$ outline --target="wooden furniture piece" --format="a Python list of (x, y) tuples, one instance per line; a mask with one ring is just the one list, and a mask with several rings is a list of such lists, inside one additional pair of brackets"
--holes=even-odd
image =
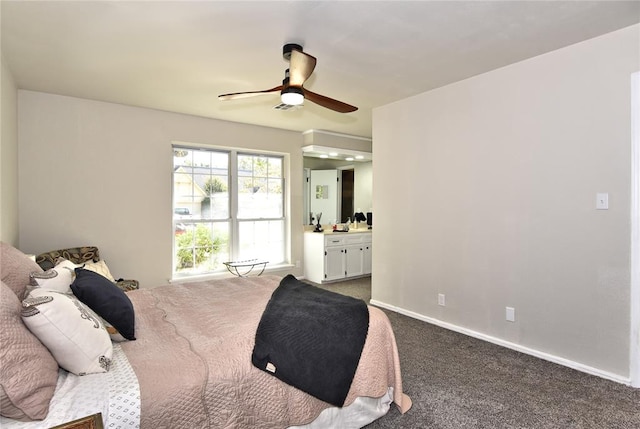
[(97, 413), (92, 415), (79, 419), (66, 423), (52, 427), (51, 429), (103, 429), (102, 413)]

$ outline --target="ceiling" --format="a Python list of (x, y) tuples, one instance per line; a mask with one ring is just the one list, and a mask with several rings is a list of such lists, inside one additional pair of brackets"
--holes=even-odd
[[(208, 1), (0, 1), (2, 54), (19, 88), (299, 131), (317, 129), (371, 138), (371, 109), (640, 22), (640, 1)], [(305, 51), (318, 59), (315, 71), (305, 84), (309, 90), (360, 107), (355, 113), (339, 114), (308, 102), (301, 108), (284, 111), (272, 109), (280, 100), (275, 94), (230, 101), (218, 101), (219, 94), (272, 88), (281, 84), (287, 64), (282, 55), (282, 45), (291, 42), (303, 45)]]

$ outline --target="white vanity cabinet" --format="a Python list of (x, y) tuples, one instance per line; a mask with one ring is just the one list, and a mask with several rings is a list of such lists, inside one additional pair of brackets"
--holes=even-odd
[[(324, 268), (320, 278), (317, 276), (313, 279), (309, 279), (317, 283), (320, 283), (324, 281), (330, 281), (344, 278), (346, 271), (345, 249), (343, 245), (339, 245), (325, 244), (324, 257), (320, 265)], [(339, 240), (332, 240), (335, 241), (342, 241), (341, 239)], [(319, 262), (317, 258), (315, 263)], [(305, 267), (308, 265), (305, 261)], [(329, 241), (325, 239), (325, 243)]]
[(363, 275), (370, 275), (372, 272), (372, 244), (371, 240), (367, 242), (363, 242)]
[(337, 233), (330, 232), (322, 233), (306, 232), (304, 238), (304, 270), (305, 278), (316, 283), (328, 282), (366, 275), (371, 273), (371, 247), (372, 243), (371, 232), (361, 232)]

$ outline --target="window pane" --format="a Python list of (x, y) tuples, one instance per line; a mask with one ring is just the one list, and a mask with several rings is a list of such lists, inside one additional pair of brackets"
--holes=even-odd
[(192, 151), (187, 149), (181, 148), (174, 148), (173, 155), (174, 155), (173, 160), (174, 168), (181, 166), (192, 166)]
[(268, 260), (270, 264), (279, 263), (284, 261), (284, 221), (280, 220), (273, 220), (269, 221), (243, 221), (239, 223), (239, 244), (240, 246), (238, 259), (242, 260), (255, 258)]
[(173, 162), (174, 168), (173, 181), (175, 273), (186, 274), (195, 274), (208, 272), (224, 268), (222, 262), (227, 261), (230, 254), (230, 231), (229, 222), (198, 222), (198, 220), (229, 219), (228, 179), (229, 175), (229, 156), (228, 152), (173, 147)]
[(253, 175), (259, 177), (266, 177), (268, 173), (268, 158), (264, 157), (259, 157), (255, 156), (257, 157), (253, 157)]
[(208, 174), (196, 173), (198, 171), (203, 171), (203, 168), (196, 167), (194, 170), (194, 174), (191, 176), (193, 180), (193, 190), (194, 188), (193, 196), (194, 202), (191, 213), (194, 217), (199, 219), (202, 218), (202, 204), (207, 196), (204, 190), (204, 185), (207, 180), (210, 176)]
[(282, 158), (269, 158), (269, 167), (268, 176), (270, 177), (274, 177), (281, 178), (282, 176)]
[(282, 158), (251, 155), (238, 155), (239, 172), (238, 183), (238, 219), (284, 218), (283, 202), (284, 198), (282, 184)]
[(180, 223), (176, 224), (175, 233), (175, 246), (176, 250), (175, 273), (187, 273), (194, 274), (212, 271), (223, 267), (222, 263), (229, 260), (229, 222), (217, 222), (215, 223)]
[(238, 176), (251, 176), (253, 172), (253, 157), (245, 155), (238, 155)]
[(228, 183), (229, 171), (229, 154), (225, 152), (211, 151), (180, 148), (174, 148), (174, 218), (179, 220), (192, 219), (229, 219)]
[(193, 212), (194, 202), (194, 197), (193, 182), (191, 178), (192, 170), (192, 159), (193, 155), (192, 151), (175, 147), (173, 160), (174, 168), (173, 182), (174, 210), (174, 218), (181, 219)]
[(210, 176), (206, 181), (204, 185), (205, 195), (201, 203), (201, 214), (204, 219), (229, 219), (229, 204), (228, 181), (228, 176)]
[(211, 168), (211, 152), (203, 150), (193, 150), (193, 166), (197, 168)]
[(203, 219), (229, 219), (229, 200), (227, 178), (220, 178), (213, 176), (208, 176), (203, 183), (203, 191), (199, 199), (200, 203), (200, 214)]

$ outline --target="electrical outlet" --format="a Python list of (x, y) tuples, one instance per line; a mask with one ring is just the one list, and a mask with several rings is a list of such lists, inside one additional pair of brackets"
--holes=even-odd
[(295, 266), (296, 268), (300, 268), (301, 263), (299, 262), (301, 261), (297, 260), (295, 262)]
[(511, 322), (515, 322), (515, 309), (512, 307), (506, 307), (506, 320)]
[(438, 294), (438, 305), (443, 306), (445, 306), (445, 295), (443, 294)]

